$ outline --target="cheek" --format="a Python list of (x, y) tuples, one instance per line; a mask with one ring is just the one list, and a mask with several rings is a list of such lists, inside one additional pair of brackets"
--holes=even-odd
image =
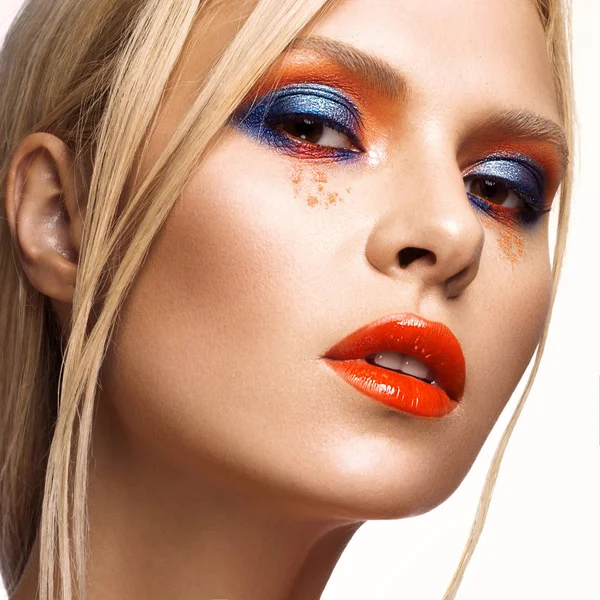
[[(122, 424), (149, 449), (156, 447), (157, 440), (168, 438), (171, 452), (187, 442), (215, 448), (219, 443), (208, 425), (235, 423), (240, 420), (239, 413), (243, 392), (235, 393), (244, 383), (244, 373), (254, 368), (252, 349), (279, 326), (277, 315), (288, 302), (289, 289), (286, 285), (285, 259), (279, 251), (285, 233), (281, 226), (282, 213), (272, 210), (275, 198), (281, 208), (284, 204), (286, 190), (274, 181), (267, 195), (248, 189), (246, 176), (235, 176), (234, 162), (210, 158), (198, 171), (174, 206), (165, 224), (152, 246), (147, 260), (134, 283), (121, 313), (121, 327), (105, 364), (107, 396), (114, 400)], [(252, 416), (248, 415), (248, 428), (253, 429)], [(259, 371), (256, 386), (262, 380)]]
[[(474, 332), (478, 330), (485, 331), (485, 335), (473, 336), (474, 343), (468, 366), (468, 381), (470, 376), (470, 385), (478, 391), (473, 394), (473, 402), (487, 407), (483, 432), (486, 436), (506, 404), (524, 372), (539, 342), (548, 312), (552, 285), (544, 224), (540, 223), (538, 232), (534, 235), (524, 233), (522, 249), (518, 260), (507, 259), (505, 248), (499, 243), (503, 234), (490, 235), (482, 259), (483, 263), (472, 291), (477, 296), (470, 308), (472, 316), (465, 318)], [(486, 236), (495, 230), (486, 230)]]
[[(287, 474), (293, 472), (301, 457), (280, 458), (282, 447), (302, 448), (315, 429), (306, 397), (323, 400), (323, 380), (316, 373), (314, 358), (318, 355), (318, 329), (313, 322), (320, 306), (331, 306), (326, 297), (327, 266), (323, 266), (324, 248), (318, 246), (327, 236), (315, 235), (319, 209), (305, 202), (307, 179), (311, 186), (328, 185), (305, 173), (297, 196), (289, 167), (278, 169), (276, 161), (256, 157), (257, 151), (240, 156), (239, 143), (213, 151), (191, 180), (172, 209), (132, 287), (120, 316), (121, 327), (105, 363), (103, 387), (117, 414), (119, 425), (135, 443), (138, 454), (154, 453), (158, 460), (196, 470), (202, 461), (236, 464), (240, 468)], [(333, 422), (333, 410), (322, 422)]]

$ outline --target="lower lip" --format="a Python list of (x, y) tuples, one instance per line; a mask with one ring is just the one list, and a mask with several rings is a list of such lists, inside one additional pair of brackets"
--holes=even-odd
[(336, 360), (325, 358), (326, 364), (330, 367), (348, 383), (356, 389), (375, 400), (399, 410), (419, 416), (430, 417), (442, 417), (454, 410), (458, 403), (450, 399), (448, 395), (441, 388), (413, 377), (370, 364), (363, 359), (345, 360)]

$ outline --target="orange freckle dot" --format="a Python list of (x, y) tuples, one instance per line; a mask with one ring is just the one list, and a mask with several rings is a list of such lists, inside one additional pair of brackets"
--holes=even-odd
[(321, 192), (324, 190), (324, 187), (321, 183), (318, 187), (318, 191)]
[(328, 196), (329, 203), (335, 203), (339, 198), (339, 194), (337, 193), (329, 193)]
[(351, 189), (349, 186), (347, 189), (346, 187), (346, 192), (349, 193), (351, 193)]
[(327, 183), (328, 180), (326, 174), (321, 170), (317, 170), (314, 174), (314, 179), (313, 177), (314, 182), (319, 183)]
[(292, 172), (292, 182), (297, 185), (298, 183), (299, 185), (302, 181), (302, 169), (298, 166), (296, 166)]
[(293, 185), (293, 189), (294, 197), (298, 197), (301, 191), (301, 186), (303, 179), (303, 172), (301, 166), (297, 165), (292, 169), (291, 180)]
[(316, 197), (311, 195), (311, 196), (308, 197), (307, 201), (309, 206), (315, 206), (318, 202), (317, 198)]

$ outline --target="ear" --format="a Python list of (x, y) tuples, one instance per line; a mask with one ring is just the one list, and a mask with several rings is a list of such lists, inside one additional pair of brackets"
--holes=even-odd
[(53, 306), (61, 313), (72, 305), (83, 224), (77, 200), (83, 198), (83, 184), (77, 179), (72, 154), (62, 140), (48, 133), (35, 133), (23, 139), (12, 156), (7, 175), (6, 202), (6, 212), (11, 235), (24, 271), (31, 284), (39, 291), (53, 300)]

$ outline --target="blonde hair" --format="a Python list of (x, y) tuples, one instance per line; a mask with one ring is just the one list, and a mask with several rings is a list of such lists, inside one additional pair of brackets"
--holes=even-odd
[[(329, 0), (260, 0), (226, 49), (222, 52), (189, 110), (145, 180), (124, 201), (123, 194), (149, 131), (154, 125), (195, 23), (200, 24), (199, 35), (210, 25), (210, 12), (220, 0), (28, 0), (11, 26), (0, 55), (0, 181), (5, 189), (10, 158), (20, 141), (32, 132), (45, 131), (60, 137), (72, 151), (86, 186), (82, 207), (84, 229), (72, 315), (67, 331), (60, 330), (47, 298), (31, 286), (15, 257), (3, 202), (0, 202), (0, 338), (6, 344), (0, 358), (0, 570), (9, 594), (16, 588), (38, 533), (40, 537), (39, 599), (72, 600), (73, 569), (79, 598), (84, 598), (87, 526), (85, 505), (92, 418), (98, 377), (119, 308), (156, 235), (186, 183), (213, 140), (260, 76), (320, 10), (331, 4)], [(565, 247), (572, 176), (570, 167), (561, 189), (551, 306), (527, 385), (492, 462), (469, 539), (444, 600), (453, 599), (482, 530), (504, 450), (533, 383), (544, 348)], [(573, 124), (568, 7), (560, 0), (536, 0), (546, 35), (562, 120), (572, 149)]]

